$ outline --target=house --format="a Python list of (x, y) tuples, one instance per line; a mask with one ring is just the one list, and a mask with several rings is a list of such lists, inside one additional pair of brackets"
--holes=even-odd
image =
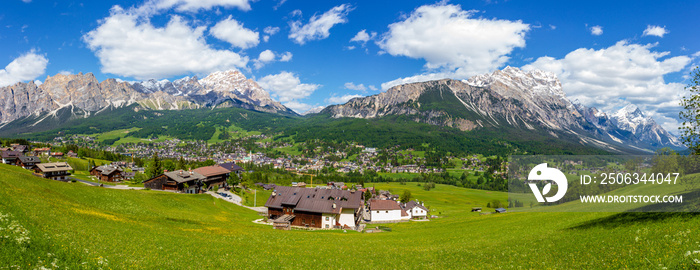
[(473, 207), (471, 211), (472, 212), (481, 212), (482, 210), (482, 208), (480, 207)]
[(286, 224), (287, 227), (292, 226), (301, 226), (326, 229), (337, 228), (346, 228), (355, 229), (359, 224), (362, 214), (363, 205), (362, 200), (363, 194), (360, 192), (329, 189), (309, 188), (277, 186), (268, 199), (265, 205), (268, 209), (268, 218), (274, 220), (276, 226)]
[(165, 172), (162, 174), (148, 180), (144, 181), (144, 186), (147, 188), (159, 190), (168, 190), (186, 193), (200, 193), (200, 187), (203, 183), (206, 177), (198, 173), (190, 171), (177, 170), (179, 171)]
[(15, 161), (15, 165), (21, 167), (25, 169), (33, 169), (33, 168), (36, 164), (41, 163), (41, 161), (39, 157), (31, 156), (19, 156)]
[(202, 175), (206, 178), (203, 183), (210, 189), (216, 186), (221, 188), (225, 186), (228, 178), (231, 171), (223, 167), (216, 165), (212, 166), (201, 167), (193, 170), (193, 171)]
[(134, 172), (126, 172), (122, 173), (122, 175), (125, 180), (133, 180), (135, 178), (135, 174), (137, 173)]
[(507, 210), (504, 208), (496, 208), (495, 211), (497, 213), (505, 213)]
[(54, 153), (50, 153), (51, 158), (52, 157), (59, 158), (63, 158), (63, 156), (64, 156), (62, 152), (52, 152)]
[(49, 154), (51, 149), (49, 148), (35, 148), (33, 151), (35, 156), (49, 156)]
[(104, 165), (100, 166), (93, 167), (90, 171), (90, 175), (95, 176), (99, 181), (113, 182), (120, 181), (124, 179), (123, 173), (124, 173), (123, 169), (116, 166), (110, 165)]
[(67, 153), (66, 154), (67, 157), (75, 158), (79, 157), (77, 156), (79, 155), (71, 150)]
[(54, 163), (40, 163), (35, 165), (33, 169), (36, 175), (42, 177), (55, 180), (68, 180), (68, 176), (71, 175), (69, 171), (74, 169), (67, 163), (65, 162), (58, 162)]
[(421, 203), (417, 201), (410, 201), (402, 205), (402, 209), (408, 214), (410, 219), (423, 219), (427, 218), (429, 210)]
[(239, 175), (243, 172), (244, 169), (238, 165), (232, 162), (227, 162), (229, 163), (223, 163), (218, 165), (230, 171)]
[(17, 144), (19, 145), (13, 145), (13, 150), (19, 152), (23, 154), (29, 152), (29, 146), (25, 145), (21, 145)]
[(391, 200), (378, 200), (374, 199), (369, 201), (369, 206), (370, 218), (371, 222), (394, 222), (398, 221), (407, 220), (410, 218), (409, 214), (403, 210), (399, 202)]
[(1, 155), (2, 157), (2, 162), (5, 164), (13, 164), (17, 161), (15, 160), (21, 156), (21, 152), (15, 151), (3, 151)]

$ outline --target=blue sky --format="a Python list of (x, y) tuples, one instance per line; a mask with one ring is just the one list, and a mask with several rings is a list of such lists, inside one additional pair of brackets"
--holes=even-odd
[(376, 94), (395, 84), (448, 77), (462, 79), (510, 66), (551, 71), (558, 75), (568, 97), (610, 112), (629, 104), (636, 104), (673, 133), (677, 125), (678, 102), (683, 95), (689, 72), (697, 63), (700, 41), (695, 28), (700, 22), (695, 13), (700, 9), (700, 1), (462, 1), (437, 2), (415, 1), (387, 1), (191, 0), (83, 1), (6, 0), (0, 10), (0, 86), (33, 80), (43, 81), (48, 74), (93, 72), (99, 80), (118, 78), (129, 81), (148, 79), (174, 79), (194, 75), (202, 77), (216, 70), (237, 69), (257, 81), (277, 99), (289, 107), (301, 112), (317, 106), (343, 102), (352, 97)]

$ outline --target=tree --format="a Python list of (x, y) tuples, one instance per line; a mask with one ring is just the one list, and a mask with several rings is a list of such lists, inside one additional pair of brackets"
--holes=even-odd
[(231, 173), (228, 178), (227, 180), (227, 184), (232, 187), (233, 187), (237, 186), (240, 182), (240, 179), (237, 174), (233, 173)]
[(691, 73), (691, 83), (684, 89), (689, 92), (689, 96), (684, 96), (680, 103), (683, 109), (679, 114), (679, 118), (682, 120), (682, 124), (679, 128), (681, 138), (684, 144), (696, 154), (700, 154), (700, 68), (696, 67)]
[(185, 170), (186, 168), (186, 163), (183, 157), (181, 156), (178, 161), (177, 163), (176, 170)]
[(147, 168), (146, 173), (150, 179), (151, 178), (152, 178), (159, 175), (163, 173), (164, 169), (160, 159), (158, 156), (157, 152), (154, 152), (150, 163), (148, 167)]
[(372, 193), (368, 191), (366, 192), (364, 192), (364, 200), (367, 201), (371, 199), (372, 197)]
[(400, 197), (400, 202), (405, 203), (409, 202), (411, 200), (412, 196), (411, 192), (408, 190), (404, 190), (403, 194)]

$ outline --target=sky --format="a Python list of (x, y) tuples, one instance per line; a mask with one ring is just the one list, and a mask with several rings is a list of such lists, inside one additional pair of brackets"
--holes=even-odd
[(397, 84), (445, 78), (463, 79), (512, 66), (528, 71), (538, 69), (552, 72), (558, 76), (568, 98), (607, 112), (613, 112), (629, 104), (636, 105), (670, 132), (677, 133), (679, 105), (691, 71), (700, 61), (700, 37), (698, 33), (700, 1), (508, 1), (486, 0), (462, 1), (394, 1), (202, 0), (60, 1), (36, 0), (3, 0), (0, 9), (0, 87), (33, 80), (39, 83), (56, 74), (94, 73), (98, 80), (117, 78), (127, 81), (174, 79), (195, 75), (201, 78), (212, 72), (235, 69), (255, 80), (277, 100), (298, 113), (324, 105), (344, 103), (351, 98), (378, 94)]

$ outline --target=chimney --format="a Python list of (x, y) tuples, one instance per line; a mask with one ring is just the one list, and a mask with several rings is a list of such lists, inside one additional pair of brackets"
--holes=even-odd
[(333, 209), (336, 209), (336, 203), (333, 203), (332, 206)]
[(277, 196), (276, 195), (276, 193), (274, 190), (271, 195), (273, 197)]

